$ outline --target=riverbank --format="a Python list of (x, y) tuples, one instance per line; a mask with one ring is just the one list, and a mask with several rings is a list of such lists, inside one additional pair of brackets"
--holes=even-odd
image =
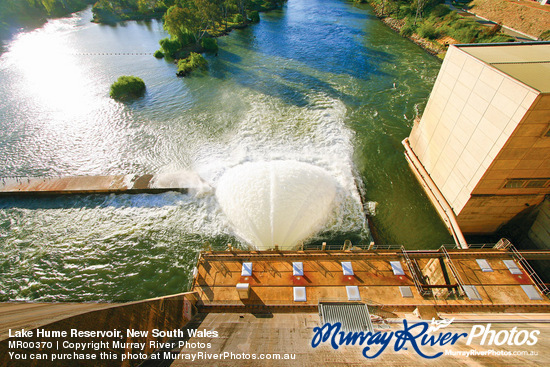
[(431, 54), (443, 58), (449, 44), (462, 43), (490, 43), (515, 41), (515, 39), (501, 32), (501, 26), (496, 24), (492, 27), (485, 26), (473, 20), (464, 17), (444, 4), (426, 5), (418, 14), (415, 5), (398, 7), (396, 3), (379, 0), (368, 0), (378, 18), (404, 37), (408, 38)]
[(22, 28), (36, 28), (41, 26), (47, 22), (48, 18), (59, 18), (84, 9), (95, 2), (95, 0), (55, 0), (45, 4), (38, 2), (34, 4), (24, 1), (16, 1), (0, 0), (0, 40), (8, 39), (16, 33)]
[[(412, 34), (405, 37), (421, 47), (429, 53), (435, 56), (440, 55), (444, 56), (446, 49), (443, 45), (436, 44), (427, 39), (421, 37), (416, 34)], [(391, 17), (383, 16), (380, 11), (381, 10), (374, 7), (375, 13), (380, 19), (383, 22), (398, 33), (402, 34), (401, 33), (402, 29), (405, 27), (406, 21), (402, 19), (396, 19)]]

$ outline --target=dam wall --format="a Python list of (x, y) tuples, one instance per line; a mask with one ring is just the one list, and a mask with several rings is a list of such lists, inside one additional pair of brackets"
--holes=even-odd
[[(111, 358), (100, 360), (73, 358), (58, 362), (65, 366), (138, 366), (145, 358), (121, 360), (123, 355), (149, 355), (157, 349), (149, 343), (154, 342), (165, 342), (171, 338), (163, 337), (154, 338), (151, 330), (171, 331), (185, 327), (196, 313), (197, 293), (190, 292), (123, 304), (107, 303), (0, 303), (0, 312), (2, 316), (0, 323), (0, 366), (43, 366), (45, 362), (40, 359), (11, 360), (8, 352), (25, 354), (30, 352), (28, 348), (9, 348), (9, 343), (18, 340), (26, 342), (43, 343), (60, 341), (58, 348), (43, 348), (42, 353), (46, 353), (51, 362), (51, 354), (72, 354), (74, 348), (63, 349), (63, 342), (76, 343), (90, 343), (87, 347), (77, 350), (80, 355), (98, 353), (91, 343), (107, 342), (110, 348), (98, 348), (109, 352)], [(120, 330), (120, 337), (77, 337), (70, 334), (72, 329), (82, 332), (90, 331), (94, 332)], [(35, 336), (38, 329), (48, 332), (65, 331), (69, 333), (68, 337), (58, 338)], [(12, 333), (19, 330), (34, 331), (33, 337), (8, 337), (9, 328)], [(128, 335), (127, 330), (150, 331), (144, 336)], [(126, 348), (115, 348), (113, 342), (128, 343)], [(140, 348), (138, 343), (145, 343), (145, 348)]]

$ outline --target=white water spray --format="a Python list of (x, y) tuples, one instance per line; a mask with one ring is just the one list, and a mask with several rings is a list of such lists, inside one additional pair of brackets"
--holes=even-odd
[(179, 171), (161, 173), (154, 176), (150, 185), (154, 188), (184, 188), (188, 189), (190, 194), (199, 197), (201, 197), (211, 192), (212, 187), (206, 182), (195, 172), (187, 170), (177, 170)]
[(268, 249), (278, 245), (280, 249), (292, 249), (301, 241), (316, 233), (330, 217), (337, 188), (337, 183), (324, 169), (308, 164), (296, 161), (269, 161), (242, 164), (229, 170), (220, 178), (216, 193), (219, 204), (240, 237), (259, 249)]

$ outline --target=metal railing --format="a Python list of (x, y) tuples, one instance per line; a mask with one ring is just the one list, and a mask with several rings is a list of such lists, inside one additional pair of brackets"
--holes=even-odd
[(393, 244), (385, 245), (381, 245), (373, 244), (369, 246), (369, 250), (399, 250), (403, 248), (403, 246), (401, 245), (391, 245)]
[(527, 273), (528, 275), (535, 284), (543, 294), (547, 295), (550, 293), (550, 289), (546, 285), (545, 283), (522, 255), (510, 241), (503, 239), (509, 242), (506, 248), (512, 252), (514, 259), (518, 261)]
[(492, 247), (495, 249), (500, 249), (507, 250), (511, 246), (513, 247), (512, 243), (507, 239), (506, 238), (502, 238)]
[(405, 246), (401, 246), (401, 250), (405, 261), (407, 265), (413, 279), (416, 288), (420, 295), (425, 296), (430, 296), (433, 294), (431, 290), (431, 289), (424, 288), (422, 283), (417, 273), (417, 271), (414, 265), (408, 255), (404, 247)]
[(469, 248), (472, 249), (484, 249), (484, 248), (488, 249), (492, 249), (494, 248), (494, 244), (491, 244), (483, 243), (481, 244), (468, 244)]
[(462, 295), (466, 294), (464, 287), (464, 283), (461, 278), (458, 272), (458, 271), (454, 265), (449, 254), (447, 250), (444, 246), (440, 246), (440, 250), (444, 255), (445, 259), (445, 263), (447, 264), (453, 275), (456, 281), (459, 294)]
[(443, 244), (442, 247), (445, 247), (447, 249), (460, 249), (460, 247), (456, 244)]

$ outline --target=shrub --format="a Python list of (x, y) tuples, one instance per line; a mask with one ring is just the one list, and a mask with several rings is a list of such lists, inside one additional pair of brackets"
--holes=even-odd
[(191, 52), (188, 58), (179, 60), (177, 65), (178, 69), (177, 76), (186, 76), (192, 71), (197, 68), (206, 68), (207, 62), (201, 54)]
[(400, 18), (404, 18), (410, 15), (414, 15), (414, 13), (412, 9), (410, 4), (404, 4), (399, 6), (399, 9), (397, 13), (397, 17)]
[(250, 20), (252, 23), (256, 23), (260, 22), (260, 18), (259, 13), (258, 11), (251, 11), (249, 15), (250, 19)]
[(140, 78), (133, 76), (120, 76), (118, 80), (111, 85), (110, 92), (110, 97), (117, 100), (123, 100), (142, 96), (146, 89), (144, 81)]
[(494, 36), (487, 41), (489, 43), (499, 43), (510, 42), (514, 42), (516, 41), (515, 38), (512, 37), (504, 34), (499, 34)]
[(466, 20), (459, 20), (451, 23), (451, 27), (450, 36), (462, 43), (470, 43), (475, 42), (483, 26), (474, 21)]
[(412, 35), (416, 30), (416, 27), (414, 23), (414, 19), (410, 18), (408, 19), (407, 19), (403, 27), (401, 28), (400, 33), (403, 36), (408, 37)]
[(449, 7), (445, 5), (441, 4), (437, 4), (433, 9), (432, 8), (431, 15), (437, 17), (442, 17), (446, 15), (451, 11)]
[(208, 52), (214, 53), (218, 51), (218, 49), (217, 40), (213, 38), (207, 37), (206, 37), (201, 40), (201, 44), (205, 51)]
[(421, 37), (429, 39), (435, 39), (439, 36), (438, 32), (432, 24), (428, 23), (423, 23), (418, 27), (417, 32), (420, 37)]
[(155, 58), (159, 59), (164, 58), (164, 53), (160, 50), (156, 50), (153, 55)]
[(92, 8), (93, 14), (93, 20), (100, 23), (106, 23), (111, 24), (116, 22), (121, 19), (116, 13), (112, 5), (109, 1), (105, 0), (99, 0), (94, 4)]
[(414, 27), (406, 24), (401, 28), (400, 33), (402, 36), (407, 37), (411, 36), (414, 32)]
[(168, 7), (163, 1), (158, 1), (154, 6), (154, 11), (158, 13), (164, 13), (167, 11)]
[(446, 22), (450, 23), (456, 21), (461, 18), (459, 14), (455, 11), (451, 11), (451, 12), (444, 16), (443, 21)]
[(182, 46), (180, 42), (176, 39), (164, 38), (159, 41), (159, 43), (165, 55), (173, 56), (180, 50)]
[(181, 46), (189, 45), (190, 44), (195, 43), (196, 40), (193, 34), (188, 32), (184, 32), (180, 34), (178, 39)]
[(244, 16), (243, 18), (242, 14), (235, 14), (233, 18), (233, 22), (236, 23), (242, 23), (244, 20)]
[(387, 1), (384, 5), (384, 15), (393, 16), (398, 16), (396, 17), (401, 18), (403, 17), (398, 14), (400, 13), (400, 9), (399, 2)]

